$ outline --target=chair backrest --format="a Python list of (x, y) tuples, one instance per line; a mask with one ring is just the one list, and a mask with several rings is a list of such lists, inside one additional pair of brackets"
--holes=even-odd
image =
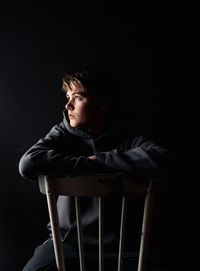
[(80, 202), (80, 197), (92, 196), (99, 197), (99, 271), (104, 271), (103, 248), (103, 198), (108, 196), (115, 191), (123, 195), (122, 203), (120, 233), (119, 244), (118, 267), (118, 271), (121, 271), (123, 267), (123, 255), (124, 239), (126, 215), (127, 201), (127, 195), (131, 193), (140, 194), (146, 194), (145, 200), (143, 218), (138, 265), (138, 271), (143, 271), (146, 269), (147, 255), (149, 243), (150, 228), (152, 213), (154, 191), (155, 189), (154, 180), (135, 177), (133, 175), (122, 173), (118, 173), (114, 174), (102, 174), (92, 175), (72, 176), (72, 175), (60, 178), (43, 175), (39, 175), (39, 184), (41, 193), (46, 194), (51, 226), (56, 261), (57, 267), (59, 271), (64, 271), (65, 267), (64, 256), (62, 247), (56, 201), (57, 195), (75, 196), (76, 217), (77, 221), (78, 243), (79, 248), (80, 268), (81, 271), (85, 271), (82, 230), (81, 225)]

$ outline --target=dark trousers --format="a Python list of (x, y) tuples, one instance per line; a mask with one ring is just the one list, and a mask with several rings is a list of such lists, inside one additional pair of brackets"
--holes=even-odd
[[(52, 238), (47, 240), (42, 245), (38, 246), (35, 250), (32, 258), (30, 259), (22, 270), (23, 271), (29, 271), (50, 270), (57, 270), (56, 268), (54, 251)], [(63, 243), (63, 249), (66, 260), (66, 266), (69, 263), (71, 266), (71, 262), (74, 261), (77, 263), (78, 259), (78, 249), (73, 246), (69, 244)]]
[[(23, 271), (57, 271), (54, 254), (53, 241), (49, 239), (41, 245), (36, 248), (33, 257), (30, 259), (22, 270)], [(66, 270), (80, 271), (80, 265), (79, 260), (78, 247), (75, 247), (68, 243), (63, 243), (63, 248), (66, 266)], [(85, 264), (86, 270), (91, 271), (98, 270), (98, 251), (86, 250), (84, 248), (85, 256), (86, 254), (85, 260)], [(124, 258), (123, 264), (124, 266), (124, 270), (129, 270), (133, 271), (138, 269), (137, 268), (138, 254), (133, 252), (125, 253)], [(105, 270), (117, 270), (118, 253), (105, 253), (104, 263), (105, 265)], [(170, 270), (162, 265), (158, 264), (158, 261), (155, 261), (150, 258), (148, 261), (148, 266), (147, 271), (167, 271)]]
[(55, 265), (56, 264), (51, 264), (47, 265), (37, 270), (40, 271), (57, 271), (58, 270)]

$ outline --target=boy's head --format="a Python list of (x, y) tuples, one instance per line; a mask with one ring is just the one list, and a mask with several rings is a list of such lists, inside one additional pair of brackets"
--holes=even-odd
[(99, 65), (88, 65), (74, 70), (65, 74), (63, 78), (63, 82), (62, 86), (63, 92), (67, 92), (71, 87), (72, 82), (75, 85), (80, 87), (80, 86), (93, 94), (97, 103), (97, 105), (103, 105), (108, 103), (108, 101), (110, 105), (115, 99), (112, 95), (118, 95), (119, 85), (119, 83), (111, 68), (107, 66)]
[(78, 127), (93, 130), (100, 128), (102, 124), (105, 113), (110, 111), (113, 107), (113, 102), (117, 102), (115, 98), (118, 94), (119, 85), (110, 68), (102, 66), (90, 66), (88, 67), (84, 67), (65, 74), (63, 78), (62, 90), (65, 92), (68, 100), (66, 107), (68, 111), (69, 120), (72, 127)]

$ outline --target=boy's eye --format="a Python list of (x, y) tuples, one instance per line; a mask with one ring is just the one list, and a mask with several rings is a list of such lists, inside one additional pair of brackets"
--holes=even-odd
[[(77, 96), (77, 95), (73, 97), (72, 100), (73, 98), (77, 101), (80, 101), (82, 99), (81, 96)], [(69, 102), (70, 98), (69, 95), (68, 97), (67, 95), (66, 98)]]
[(76, 101), (77, 100), (81, 100), (81, 97), (79, 96), (75, 96)]

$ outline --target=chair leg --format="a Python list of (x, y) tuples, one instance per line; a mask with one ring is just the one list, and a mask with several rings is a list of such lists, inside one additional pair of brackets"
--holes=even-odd
[(103, 249), (103, 197), (99, 197), (99, 271), (103, 271), (104, 269), (104, 259), (103, 252), (104, 254)]
[(149, 245), (150, 237), (150, 231), (152, 215), (153, 206), (154, 196), (154, 189), (152, 181), (150, 179), (147, 191), (147, 195), (146, 195), (144, 208), (143, 219), (142, 229), (140, 247), (139, 258), (138, 267), (138, 271), (144, 271), (146, 270), (147, 258)]
[(85, 271), (84, 257), (83, 246), (82, 230), (81, 223), (80, 205), (80, 198), (76, 196), (75, 197), (75, 203), (76, 213), (77, 223), (78, 239), (79, 252), (80, 268), (81, 271)]
[(126, 214), (127, 208), (127, 198), (128, 197), (124, 196), (123, 195), (122, 204), (121, 218), (120, 233), (119, 248), (118, 263), (118, 271), (122, 271), (123, 269), (123, 255), (124, 247), (125, 231)]
[(52, 232), (54, 249), (56, 261), (56, 264), (59, 271), (65, 271), (65, 266), (63, 250), (61, 240), (61, 235), (59, 226), (59, 222), (57, 210), (56, 200), (54, 192), (54, 187), (52, 183), (48, 178), (49, 177), (45, 176), (44, 179), (46, 193), (48, 209), (49, 211), (50, 220)]

